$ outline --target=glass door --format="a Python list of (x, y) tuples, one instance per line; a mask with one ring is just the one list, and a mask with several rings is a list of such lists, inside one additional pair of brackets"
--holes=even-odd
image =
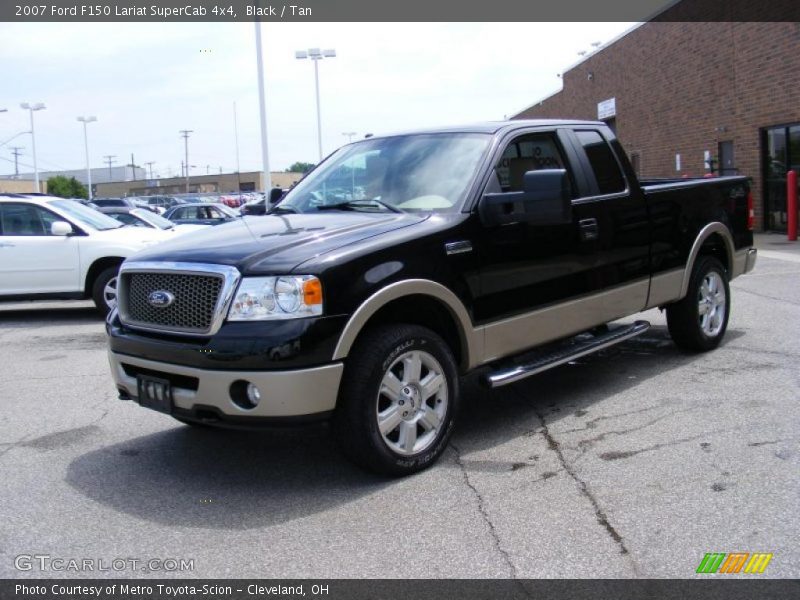
[(762, 140), (762, 153), (764, 178), (765, 220), (765, 229), (779, 231), (785, 231), (787, 227), (787, 170), (794, 170), (800, 174), (800, 125), (774, 127), (764, 130)]

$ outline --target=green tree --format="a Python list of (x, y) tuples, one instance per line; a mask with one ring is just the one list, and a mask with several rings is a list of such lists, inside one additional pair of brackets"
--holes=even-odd
[(316, 165), (314, 163), (302, 162), (296, 162), (286, 169), (286, 172), (306, 173), (312, 169)]
[(79, 198), (88, 199), (88, 192), (87, 188), (73, 177), (70, 178), (60, 175), (51, 177), (47, 181), (47, 190), (48, 194), (64, 198)]

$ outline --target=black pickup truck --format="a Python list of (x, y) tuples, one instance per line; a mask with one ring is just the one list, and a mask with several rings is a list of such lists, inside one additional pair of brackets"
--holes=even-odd
[(107, 318), (111, 368), (120, 396), (189, 424), (250, 427), (328, 419), (345, 454), (364, 468), (399, 476), (427, 467), (444, 451), (459, 409), (459, 376), (480, 367), (488, 387), (505, 385), (642, 333), (650, 325), (643, 321), (616, 327), (607, 323), (655, 307), (665, 307), (672, 340), (686, 351), (708, 351), (721, 343), (730, 313), (729, 280), (754, 268), (752, 200), (747, 177), (639, 182), (613, 132), (600, 122), (559, 121), (511, 121), (369, 138), (340, 148), (317, 167), (264, 216), (248, 217), (155, 246), (124, 261), (119, 275), (118, 308)]

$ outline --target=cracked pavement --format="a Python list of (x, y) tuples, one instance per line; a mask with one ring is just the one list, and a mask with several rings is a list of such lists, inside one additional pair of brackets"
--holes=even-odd
[[(732, 283), (733, 313), (724, 345), (708, 355), (683, 355), (670, 343), (663, 315), (654, 310), (637, 317), (652, 321), (652, 329), (639, 338), (497, 391), (480, 388), (474, 376), (465, 380), (461, 418), (450, 447), (435, 468), (404, 480), (387, 480), (368, 475), (349, 465), (336, 450), (325, 426), (258, 433), (194, 430), (116, 398), (107, 365), (103, 327), (86, 303), (0, 306), (0, 478), (5, 483), (0, 518), (0, 576), (76, 576), (80, 574), (14, 570), (15, 555), (39, 553), (68, 558), (193, 558), (196, 570), (167, 576), (222, 577), (677, 577), (691, 577), (705, 552), (773, 552), (767, 577), (797, 577), (800, 573), (800, 512), (800, 352), (799, 261), (774, 248), (760, 258), (755, 272)], [(82, 573), (90, 578), (114, 573)]]

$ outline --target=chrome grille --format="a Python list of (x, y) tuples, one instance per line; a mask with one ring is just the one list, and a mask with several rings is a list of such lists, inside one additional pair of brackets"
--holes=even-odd
[[(223, 285), (223, 278), (216, 275), (158, 273), (141, 273), (136, 272), (123, 275), (127, 280), (124, 288), (127, 292), (126, 315), (128, 321), (143, 325), (154, 325), (161, 328), (204, 332), (209, 330), (213, 321), (215, 308)], [(149, 297), (153, 291), (168, 291), (176, 298), (171, 305), (159, 307), (150, 304)]]

